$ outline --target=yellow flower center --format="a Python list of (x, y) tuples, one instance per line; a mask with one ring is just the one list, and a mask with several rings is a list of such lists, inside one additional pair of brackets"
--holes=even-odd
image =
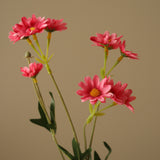
[(108, 42), (111, 42), (111, 39), (109, 39)]
[(31, 31), (35, 30), (35, 27), (31, 27), (30, 29)]
[(90, 91), (90, 94), (92, 97), (96, 97), (100, 95), (100, 91), (98, 89), (94, 88)]

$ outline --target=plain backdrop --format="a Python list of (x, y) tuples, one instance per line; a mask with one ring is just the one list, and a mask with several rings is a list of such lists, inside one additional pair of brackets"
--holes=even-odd
[[(34, 52), (26, 41), (20, 41), (14, 44), (8, 39), (8, 33), (12, 30), (12, 26), (20, 21), (22, 16), (31, 17), (33, 13), (37, 16), (59, 19), (63, 19), (67, 24), (68, 29), (62, 32), (55, 32), (51, 41), (50, 54), (55, 53), (50, 65), (53, 70), (55, 77), (64, 97), (79, 137), (82, 150), (83, 150), (83, 125), (89, 113), (88, 102), (81, 103), (80, 96), (76, 95), (76, 91), (81, 88), (77, 84), (87, 76), (100, 75), (100, 69), (103, 65), (104, 52), (102, 48), (93, 46), (89, 38), (97, 33), (103, 33), (107, 30), (111, 33), (117, 33), (118, 36), (123, 35), (123, 40), (126, 40), (127, 49), (139, 54), (139, 60), (124, 59), (112, 73), (115, 82), (120, 81), (123, 83), (128, 83), (128, 88), (133, 89), (133, 95), (138, 98), (132, 103), (136, 111), (133, 114), (126, 106), (117, 106), (107, 110), (106, 115), (98, 119), (94, 138), (93, 149), (97, 151), (103, 160), (107, 152), (103, 144), (103, 140), (107, 142), (111, 145), (113, 151), (108, 160), (156, 160), (160, 159), (159, 145), (160, 143), (160, 119), (159, 94), (160, 84), (159, 65), (160, 55), (159, 50), (160, 38), (160, 9), (160, 0), (44, 0), (46, 1), (30, 0), (25, 1), (17, 0), (1, 0), (0, 11), (0, 18), (1, 22), (0, 27), (1, 32), (0, 37), (0, 76), (0, 160), (52, 160), (56, 160), (61, 159), (55, 144), (52, 140), (51, 134), (44, 129), (31, 123), (29, 119), (39, 117), (37, 106), (37, 98), (34, 92), (31, 80), (22, 76), (19, 68), (28, 64), (23, 56), (26, 51), (30, 51), (35, 56)], [(73, 135), (61, 102), (54, 86), (45, 69), (38, 76), (39, 84), (47, 106), (49, 106), (51, 100), (48, 92), (52, 91), (56, 101), (57, 138), (60, 144), (67, 148), (72, 152), (71, 147), (71, 142)], [(108, 62), (107, 67), (111, 67), (119, 55), (119, 50), (111, 51)], [(46, 32), (43, 33), (37, 36), (44, 51), (46, 45)], [(87, 136), (90, 137), (91, 123), (87, 129)]]

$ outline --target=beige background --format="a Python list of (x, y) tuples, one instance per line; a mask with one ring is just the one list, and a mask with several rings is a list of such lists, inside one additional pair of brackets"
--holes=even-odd
[[(1, 73), (0, 87), (0, 160), (52, 160), (56, 160), (61, 159), (54, 143), (51, 139), (51, 135), (44, 129), (30, 123), (28, 119), (38, 117), (37, 104), (37, 100), (30, 79), (21, 76), (20, 67), (26, 65), (24, 57), (24, 52), (28, 50), (33, 51), (25, 41), (20, 41), (13, 45), (8, 38), (8, 34), (14, 24), (19, 22), (22, 16), (30, 17), (33, 13), (37, 16), (42, 16), (58, 19), (63, 18), (67, 24), (68, 30), (61, 32), (56, 32), (54, 36), (54, 42), (50, 51), (56, 53), (50, 64), (63, 94), (69, 109), (81, 142), (81, 147), (83, 147), (83, 136), (82, 127), (88, 115), (88, 103), (81, 103), (80, 98), (75, 92), (79, 89), (78, 84), (87, 75), (92, 76), (99, 73), (99, 69), (103, 64), (103, 49), (91, 46), (92, 42), (88, 39), (97, 32), (102, 33), (107, 30), (112, 33), (115, 32), (119, 35), (124, 35), (127, 44), (127, 48), (139, 54), (140, 60), (135, 60), (125, 59), (113, 72), (115, 81), (121, 80), (123, 83), (127, 82), (137, 98), (132, 104), (135, 108), (135, 114), (131, 113), (125, 106), (118, 106), (109, 110), (106, 115), (98, 120), (94, 142), (94, 149), (96, 149), (103, 159), (106, 154), (106, 150), (102, 144), (103, 140), (107, 141), (112, 147), (113, 151), (109, 159), (112, 160), (156, 160), (160, 159), (159, 147), (160, 143), (159, 113), (160, 113), (159, 102), (159, 91), (160, 87), (159, 64), (160, 56), (159, 52), (160, 22), (160, 9), (159, 11), (160, 4), (159, 0), (75, 0), (44, 0), (46, 1), (30, 0), (25, 1), (17, 0), (12, 1), (6, 0), (1, 0), (0, 10), (1, 28), (1, 34), (0, 38), (1, 46), (0, 75)], [(73, 136), (62, 105), (52, 83), (44, 69), (39, 76), (40, 86), (48, 106), (50, 101), (48, 91), (52, 91), (55, 95), (56, 103), (56, 117), (58, 125), (57, 137), (59, 142), (70, 149), (71, 140)], [(47, 34), (43, 33), (39, 38), (44, 49), (46, 43), (45, 38)], [(110, 55), (110, 66), (117, 56), (117, 51)], [(90, 132), (88, 131), (88, 137)]]

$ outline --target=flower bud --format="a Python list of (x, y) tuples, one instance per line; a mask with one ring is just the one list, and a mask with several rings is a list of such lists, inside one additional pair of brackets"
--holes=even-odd
[(25, 51), (25, 58), (31, 58), (31, 54), (28, 50), (26, 53)]

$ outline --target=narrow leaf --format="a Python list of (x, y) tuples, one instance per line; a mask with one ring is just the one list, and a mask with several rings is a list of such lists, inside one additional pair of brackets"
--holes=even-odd
[(105, 147), (107, 148), (109, 152), (105, 158), (105, 160), (107, 160), (112, 151), (111, 147), (105, 142), (104, 143)]
[(46, 123), (43, 122), (42, 119), (30, 119), (31, 122), (35, 124), (43, 127), (47, 129), (48, 131), (49, 129)]
[(56, 133), (57, 125), (56, 127), (55, 113), (55, 102), (53, 96), (53, 95), (50, 91), (49, 93), (50, 95), (52, 100), (50, 106), (50, 110), (51, 124), (52, 122), (51, 126), (55, 133)]
[(81, 151), (80, 150), (79, 145), (76, 141), (74, 137), (72, 141), (72, 146), (75, 157), (76, 160), (80, 160)]
[(101, 160), (97, 152), (95, 150), (94, 153), (94, 160)]
[(92, 160), (92, 155), (90, 154), (89, 160)]
[(59, 148), (72, 160), (74, 160), (74, 156), (66, 150), (66, 149), (59, 145)]
[(87, 149), (82, 155), (81, 153), (81, 160), (87, 159), (86, 158), (87, 156), (91, 156), (91, 148)]
[(50, 127), (51, 128), (47, 121), (46, 117), (43, 111), (39, 102), (38, 103), (38, 107), (39, 113), (41, 118), (39, 119), (30, 119), (31, 122), (37, 125), (41, 126), (45, 128), (49, 131), (50, 131)]
[(47, 123), (47, 120), (44, 112), (43, 111), (43, 110), (39, 102), (38, 103), (38, 109), (42, 120)]

